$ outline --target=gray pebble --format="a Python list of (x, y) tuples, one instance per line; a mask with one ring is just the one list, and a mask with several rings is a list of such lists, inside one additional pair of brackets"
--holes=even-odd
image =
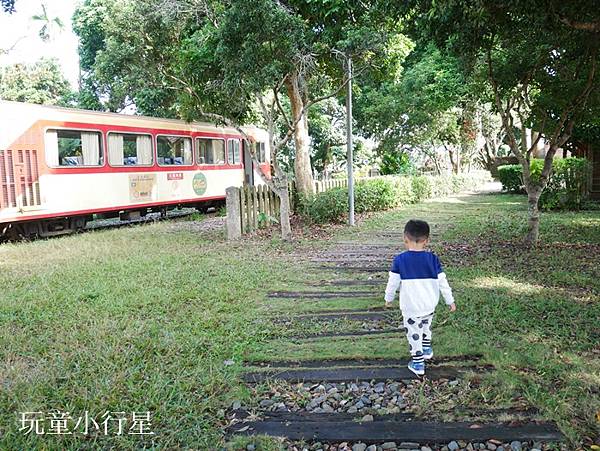
[(399, 448), (412, 449), (418, 448), (420, 445), (419, 443), (411, 442), (401, 442), (399, 446)]
[(241, 402), (238, 400), (234, 400), (232, 404), (232, 408), (233, 410), (237, 410), (241, 408)]
[(512, 451), (520, 451), (522, 450), (522, 446), (520, 441), (512, 441), (510, 445)]
[(394, 442), (386, 442), (381, 445), (381, 446), (383, 450), (388, 450), (395, 449), (396, 447), (396, 443)]
[(365, 451), (367, 447), (367, 445), (363, 443), (357, 443), (352, 446), (352, 451)]
[(373, 415), (366, 415), (361, 418), (362, 423), (363, 422), (372, 422), (374, 419)]
[(377, 446), (375, 445), (371, 445), (367, 447), (365, 451), (377, 451)]
[(455, 451), (459, 449), (460, 448), (459, 444), (455, 441), (452, 441), (447, 445), (449, 450), (451, 451)]
[(269, 399), (263, 399), (265, 400), (261, 400), (259, 405), (264, 408), (272, 406), (274, 403), (275, 402)]
[(421, 449), (421, 451), (432, 451), (432, 449), (431, 448), (426, 446), (422, 446)]
[(249, 451), (255, 451), (256, 448), (254, 444), (250, 444), (246, 446), (246, 450)]

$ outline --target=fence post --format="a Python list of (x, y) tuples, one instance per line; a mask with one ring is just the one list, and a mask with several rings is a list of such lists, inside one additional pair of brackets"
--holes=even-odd
[(228, 240), (233, 240), (240, 239), (242, 235), (240, 208), (240, 190), (235, 187), (228, 187), (226, 190), (226, 195), (227, 227), (227, 236)]
[(258, 187), (255, 186), (251, 187), (252, 198), (253, 210), (253, 226), (255, 230), (258, 229), (258, 214), (260, 211), (258, 208), (258, 201), (257, 188)]
[(250, 192), (250, 189), (247, 185), (244, 189), (244, 193), (246, 206), (247, 228), (248, 233), (253, 231), (252, 206), (251, 203), (252, 200)]
[(241, 233), (244, 234), (248, 232), (247, 226), (246, 215), (247, 211), (245, 199), (245, 192), (243, 187), (241, 187), (240, 189), (239, 187), (240, 207), (241, 229)]
[(264, 203), (265, 205), (264, 198), (264, 185), (259, 185), (257, 186), (258, 194), (258, 208), (260, 213), (264, 213), (265, 212)]

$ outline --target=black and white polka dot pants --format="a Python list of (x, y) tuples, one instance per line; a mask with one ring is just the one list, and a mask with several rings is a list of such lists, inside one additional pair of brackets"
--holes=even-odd
[(431, 347), (431, 342), (432, 334), (431, 329), (434, 313), (428, 315), (417, 317), (404, 317), (403, 322), (407, 332), (407, 337), (409, 345), (409, 349), (414, 363), (419, 363), (424, 362), (423, 355), (423, 347)]

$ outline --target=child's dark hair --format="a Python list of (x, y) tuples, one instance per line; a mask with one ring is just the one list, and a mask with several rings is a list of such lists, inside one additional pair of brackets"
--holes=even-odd
[(427, 222), (420, 220), (409, 220), (406, 224), (404, 230), (404, 234), (411, 240), (417, 242), (423, 241), (429, 238), (430, 232), (430, 228)]

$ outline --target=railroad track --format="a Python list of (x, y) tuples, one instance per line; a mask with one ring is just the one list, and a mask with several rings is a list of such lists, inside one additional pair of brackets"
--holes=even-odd
[[(419, 378), (406, 368), (406, 359), (360, 359), (336, 358), (305, 360), (285, 359), (285, 355), (279, 355), (279, 360), (247, 361), (242, 379), (250, 388), (263, 386), (263, 391), (257, 391), (257, 404), (249, 409), (234, 403), (226, 415), (228, 436), (264, 434), (284, 438), (289, 449), (368, 451), (418, 450), (465, 451), (484, 450), (511, 451), (540, 450), (548, 443), (561, 442), (564, 438), (554, 423), (544, 420), (533, 406), (516, 405), (501, 408), (461, 407), (437, 408), (445, 417), (454, 416), (455, 420), (449, 421), (415, 412), (409, 400), (419, 393), (449, 392), (496, 368), (484, 363), (482, 354), (451, 356), (436, 356), (428, 366), (426, 379)], [(288, 301), (307, 303), (311, 306), (326, 301), (329, 308), (303, 312), (292, 317), (282, 314), (272, 320), (290, 325), (297, 321), (312, 325), (325, 321), (363, 320), (380, 326), (373, 330), (327, 331), (286, 336), (277, 339), (293, 342), (308, 340), (352, 340), (379, 337), (390, 334), (403, 335), (404, 328), (390, 326), (398, 323), (399, 312), (385, 309), (379, 305), (391, 254), (382, 243), (360, 245), (344, 242), (335, 249), (326, 251), (308, 260), (319, 264), (318, 269), (332, 272), (317, 283), (307, 283), (304, 291), (281, 291), (269, 293), (267, 297), (285, 305)], [(361, 309), (331, 308), (331, 302), (337, 299), (347, 306), (349, 302), (377, 299), (377, 306)], [(356, 279), (335, 279), (336, 272), (356, 273)], [(375, 233), (374, 237), (397, 237), (398, 233)], [(428, 392), (429, 383), (435, 390)], [(272, 388), (264, 393), (264, 386)], [(356, 256), (361, 259), (357, 266)]]

